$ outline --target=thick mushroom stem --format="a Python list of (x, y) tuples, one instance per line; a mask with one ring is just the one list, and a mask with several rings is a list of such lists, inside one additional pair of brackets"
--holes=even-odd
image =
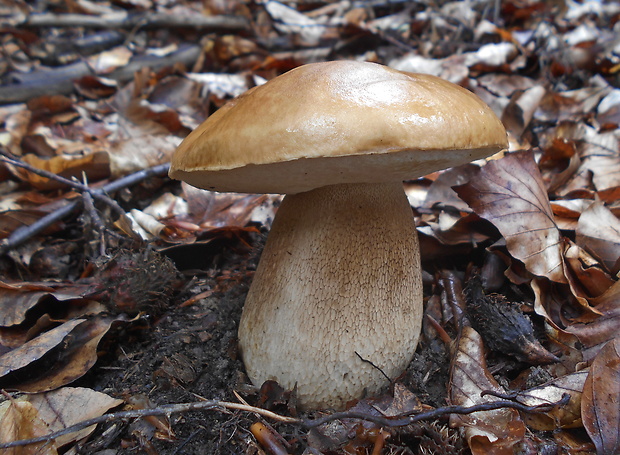
[(286, 196), (276, 216), (245, 304), (239, 330), (240, 346), (248, 375), (256, 386), (271, 378), (290, 390), (296, 385), (299, 402), (303, 408), (341, 408), (349, 401), (378, 391), (388, 383), (384, 375), (363, 358), (380, 368), (391, 379), (404, 371), (414, 354), (421, 326), (422, 310), (422, 288), (418, 240), (411, 209), (403, 192), (402, 183), (346, 184), (327, 186), (303, 193)]

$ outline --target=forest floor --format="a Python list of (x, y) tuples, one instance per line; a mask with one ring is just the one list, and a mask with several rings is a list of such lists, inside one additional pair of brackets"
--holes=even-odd
[[(620, 446), (620, 410), (615, 399), (620, 391), (620, 340), (616, 323), (620, 313), (620, 83), (619, 4), (594, 1), (441, 1), (305, 2), (189, 0), (15, 1), (0, 6), (3, 33), (0, 66), (0, 308), (0, 446), (8, 454), (345, 454), (610, 454)], [(219, 193), (196, 189), (166, 177), (169, 161), (180, 140), (231, 98), (304, 63), (341, 59), (372, 61), (404, 71), (430, 73), (472, 90), (493, 109), (508, 131), (509, 150), (483, 162), (458, 167), (404, 183), (421, 239), (425, 316), (421, 340), (411, 365), (382, 394), (351, 403), (343, 416), (327, 410), (303, 413), (296, 408), (295, 394), (269, 382), (258, 390), (247, 378), (237, 347), (237, 328), (246, 295), (281, 196)], [(90, 419), (100, 419), (98, 427), (83, 428), (17, 449), (6, 444), (45, 435)], [(202, 409), (181, 408), (186, 402)]]

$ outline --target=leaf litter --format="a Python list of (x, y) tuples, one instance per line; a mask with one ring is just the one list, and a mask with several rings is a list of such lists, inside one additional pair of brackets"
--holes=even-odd
[[(343, 58), (381, 62), (403, 70), (433, 73), (472, 90), (494, 109), (509, 131), (510, 150), (489, 160), (406, 182), (421, 239), (427, 307), (423, 340), (408, 371), (383, 395), (353, 403), (351, 409), (374, 416), (395, 416), (460, 404), (483, 403), (509, 397), (526, 406), (561, 403), (543, 414), (504, 409), (478, 412), (390, 429), (368, 421), (341, 419), (309, 431), (277, 420), (257, 432), (253, 413), (187, 413), (167, 419), (108, 422), (81, 434), (30, 446), (14, 453), (94, 453), (103, 449), (118, 453), (399, 453), (616, 453), (619, 424), (617, 400), (609, 399), (617, 384), (620, 179), (618, 71), (620, 63), (613, 33), (620, 10), (616, 4), (595, 1), (547, 3), (505, 1), (495, 7), (483, 2), (377, 3), (361, 6), (339, 1), (304, 4), (205, 1), (95, 3), (80, 0), (64, 5), (16, 2), (3, 9), (4, 26), (0, 120), (0, 239), (0, 386), (8, 391), (2, 406), (1, 441), (24, 440), (118, 408), (155, 408), (159, 405), (239, 396), (283, 415), (296, 415), (294, 392), (272, 387), (257, 391), (247, 382), (236, 348), (236, 325), (264, 238), (281, 198), (275, 195), (227, 195), (195, 190), (166, 179), (165, 166), (181, 138), (233, 96), (303, 63)], [(472, 328), (466, 320), (477, 318), (462, 291), (476, 275), (480, 269), (485, 303), (504, 317), (505, 329)], [(520, 326), (528, 335), (509, 335), (514, 352), (492, 339), (494, 329), (511, 334)], [(48, 410), (76, 411), (51, 423)], [(49, 13), (56, 15), (54, 27), (37, 26)], [(160, 170), (146, 178), (137, 176), (146, 167)], [(138, 16), (142, 23), (124, 22)]]

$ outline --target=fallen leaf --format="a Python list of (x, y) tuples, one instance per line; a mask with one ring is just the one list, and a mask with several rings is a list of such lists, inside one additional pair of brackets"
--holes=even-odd
[[(27, 399), (38, 411), (38, 415), (47, 425), (50, 432), (60, 431), (79, 422), (91, 419), (102, 415), (110, 409), (122, 404), (123, 400), (113, 398), (103, 393), (86, 388), (78, 387), (64, 387), (56, 390), (40, 394), (28, 395)], [(55, 439), (57, 446), (61, 447), (71, 442), (82, 439), (94, 431), (95, 426), (91, 426), (78, 431), (62, 435)]]
[(551, 280), (562, 283), (566, 282), (563, 269), (562, 252), (562, 238), (555, 222), (543, 182), (537, 167), (530, 153), (526, 151), (507, 155), (502, 159), (488, 162), (468, 184), (453, 187), (458, 195), (481, 217), (493, 223), (505, 238), (508, 250), (516, 258), (522, 261), (530, 272), (539, 276), (545, 276)]
[(12, 283), (0, 281), (0, 327), (10, 327), (20, 324), (25, 321), (26, 312), (34, 307), (43, 299), (47, 297), (52, 297), (59, 301), (64, 301), (81, 298), (87, 287), (79, 285), (68, 285), (49, 282), (49, 283), (20, 282)]
[(606, 344), (599, 352), (592, 362), (591, 367), (583, 388), (583, 395), (581, 403), (581, 410), (584, 427), (595, 444), (598, 455), (615, 454), (620, 453), (620, 393), (620, 338), (615, 338)]
[(139, 136), (131, 137), (113, 142), (109, 152), (109, 169), (112, 177), (116, 178), (154, 166), (168, 162), (180, 141), (179, 137), (163, 134), (158, 134), (150, 135), (147, 134)]
[(565, 253), (566, 276), (570, 283), (573, 294), (585, 305), (589, 305), (586, 300), (591, 297), (595, 297), (599, 296), (609, 289), (615, 282), (614, 278), (607, 272), (605, 267), (582, 248), (569, 241)]
[(509, 103), (506, 107), (502, 116), (502, 121), (508, 131), (518, 138), (521, 136), (528, 126), (534, 114), (546, 92), (543, 86), (537, 85), (522, 92), (518, 92), (513, 95)]
[[(24, 156), (22, 159), (27, 163), (38, 169), (44, 170), (68, 179), (75, 177), (81, 182), (84, 174), (85, 174), (91, 182), (105, 178), (110, 175), (110, 165), (108, 155), (104, 152), (96, 152), (83, 157), (63, 156), (56, 156), (49, 159), (43, 159), (31, 154)], [(67, 186), (57, 181), (49, 179), (27, 171), (21, 170), (16, 170), (16, 174), (36, 188), (42, 190), (58, 189)]]
[(120, 46), (100, 53), (87, 59), (86, 60), (94, 73), (100, 75), (110, 73), (118, 68), (126, 65), (131, 59), (133, 55), (131, 51), (126, 46)]
[(24, 321), (27, 311), (37, 305), (42, 298), (49, 295), (55, 289), (46, 284), (22, 283), (10, 283), (0, 282), (0, 327), (7, 327), (20, 324)]
[(548, 405), (560, 401), (566, 393), (570, 397), (570, 401), (565, 406), (557, 406), (549, 412), (524, 414), (527, 425), (532, 428), (543, 431), (551, 431), (560, 428), (572, 428), (581, 426), (581, 410), (582, 389), (589, 371), (582, 370), (578, 372), (566, 375), (539, 386), (520, 392), (517, 396), (518, 401), (528, 406)]
[(271, 17), (274, 19), (276, 28), (283, 34), (294, 34), (298, 35), (303, 43), (308, 46), (313, 46), (317, 45), (326, 28), (321, 24), (299, 12), (295, 9), (282, 3), (275, 1), (267, 1), (264, 5), (264, 7)]
[(576, 238), (577, 244), (601, 260), (605, 265), (613, 274), (617, 273), (616, 267), (620, 256), (620, 221), (601, 201), (595, 201), (582, 213), (579, 219), (576, 231)]
[[(0, 404), (0, 414), (2, 417), (0, 421), (0, 442), (6, 443), (24, 439), (29, 439), (45, 435), (49, 433), (46, 423), (40, 417), (38, 411), (35, 406), (24, 400), (9, 399)], [(44, 442), (1, 450), (3, 455), (57, 455), (57, 445), (54, 441)]]
[(123, 319), (100, 315), (87, 319), (74, 319), (66, 322), (55, 328), (48, 331), (29, 341), (22, 346), (7, 353), (0, 357), (0, 387), (33, 393), (53, 390), (70, 383), (82, 376), (93, 366), (97, 359), (97, 347), (101, 339), (110, 328), (113, 323)]
[(577, 336), (584, 346), (583, 353), (585, 360), (591, 360), (607, 342), (616, 338), (618, 334), (618, 329), (620, 322), (620, 281), (618, 281), (605, 292), (599, 296), (589, 300), (594, 309), (600, 314), (589, 321), (571, 324), (565, 329), (569, 332)]
[(599, 132), (594, 128), (587, 126), (582, 126), (582, 133), (580, 138), (580, 145), (579, 150), (582, 160), (581, 168), (589, 170), (593, 174), (592, 179), (595, 186), (598, 191), (605, 190), (617, 186), (620, 179), (620, 156), (617, 151), (620, 147), (620, 140), (615, 133), (616, 130), (608, 132)]
[(84, 319), (75, 319), (64, 323), (42, 334), (26, 343), (22, 346), (9, 352), (0, 357), (0, 379), (6, 379), (8, 375), (17, 371), (29, 365), (33, 362), (39, 360), (52, 349), (58, 346), (73, 329), (81, 323), (85, 321)]
[[(488, 394), (483, 396), (482, 392), (489, 391), (504, 394), (505, 390), (498, 384), (487, 369), (482, 341), (479, 334), (472, 327), (464, 327), (459, 341), (458, 350), (453, 362), (450, 385), (450, 400), (453, 405), (469, 406), (496, 401), (500, 399)], [(464, 415), (451, 415), (450, 420), (451, 426), (463, 427), (471, 450), (474, 455), (491, 454), (513, 454), (525, 435), (525, 426), (516, 409), (502, 408), (496, 410), (482, 411)]]

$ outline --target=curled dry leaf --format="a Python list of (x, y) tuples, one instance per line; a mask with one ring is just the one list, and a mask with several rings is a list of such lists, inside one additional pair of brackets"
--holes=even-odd
[(83, 295), (84, 288), (80, 286), (63, 286), (59, 288), (57, 284), (51, 283), (9, 283), (0, 281), (0, 327), (11, 327), (22, 323), (25, 319), (27, 311), (33, 308), (43, 299), (50, 296), (54, 297), (57, 301), (64, 301), (79, 298)]
[(74, 319), (44, 333), (26, 343), (22, 346), (7, 353), (0, 357), (0, 387), (18, 390), (32, 393), (53, 390), (70, 383), (82, 376), (93, 366), (97, 359), (97, 347), (101, 339), (110, 328), (113, 323), (123, 319), (100, 315), (89, 319)]
[[(452, 368), (450, 387), (450, 400), (454, 405), (470, 406), (482, 403), (495, 401), (499, 399), (490, 395), (481, 396), (482, 392), (489, 391), (505, 394), (504, 389), (497, 383), (486, 367), (484, 348), (479, 334), (472, 327), (464, 327)], [(477, 412), (465, 415), (451, 415), (450, 422), (452, 426), (463, 427), (471, 450), (474, 455), (483, 454), (504, 454), (513, 453), (525, 436), (525, 426), (517, 411), (513, 409), (503, 408), (497, 410)]]
[(19, 324), (23, 322), (27, 311), (36, 305), (43, 297), (49, 295), (54, 289), (46, 285), (38, 285), (31, 283), (16, 283), (12, 284), (0, 282), (0, 326), (7, 327)]
[(530, 406), (546, 405), (560, 401), (566, 393), (570, 399), (566, 405), (561, 406), (557, 406), (552, 410), (546, 413), (526, 414), (524, 416), (528, 426), (535, 429), (545, 431), (549, 431), (561, 428), (572, 428), (581, 426), (581, 396), (584, 383), (588, 374), (587, 370), (566, 375), (539, 386), (524, 391), (519, 393), (517, 400), (525, 405)]
[(527, 128), (534, 114), (546, 92), (543, 86), (538, 85), (521, 92), (514, 93), (502, 116), (502, 121), (510, 133), (519, 138)]
[(565, 255), (566, 276), (570, 284), (572, 292), (580, 302), (585, 302), (584, 305), (589, 305), (586, 298), (599, 296), (609, 289), (615, 282), (614, 278), (608, 273), (606, 268), (596, 259), (591, 256), (587, 251), (568, 240)]
[(545, 276), (551, 280), (562, 283), (566, 282), (563, 269), (562, 252), (562, 239), (551, 210), (545, 187), (536, 164), (530, 153), (521, 152), (508, 155), (499, 160), (488, 162), (469, 183), (454, 188), (458, 195), (480, 216), (492, 222), (506, 239), (507, 248), (514, 257), (522, 261), (530, 272), (539, 276)]
[(318, 44), (322, 35), (326, 32), (326, 28), (316, 21), (299, 12), (295, 9), (276, 1), (267, 1), (264, 6), (269, 15), (274, 19), (276, 27), (280, 33), (287, 34), (294, 34), (298, 35), (302, 42), (306, 45), (313, 46)]
[[(40, 359), (52, 349), (56, 348), (69, 333), (85, 319), (75, 319), (65, 323), (40, 335), (22, 346), (7, 353), (0, 357), (0, 384), (13, 373), (23, 368)], [(7, 387), (7, 384), (2, 384), (2, 387)]]
[(585, 360), (591, 360), (607, 342), (615, 339), (618, 335), (618, 329), (620, 322), (620, 281), (618, 281), (604, 293), (598, 297), (590, 299), (590, 302), (599, 315), (594, 317), (589, 321), (573, 323), (565, 329), (576, 336), (584, 346), (583, 354)]
[(620, 255), (620, 221), (601, 201), (595, 201), (580, 215), (576, 231), (576, 243), (601, 260), (612, 273), (617, 273)]
[(603, 347), (593, 361), (583, 388), (583, 395), (581, 403), (581, 410), (584, 427), (596, 446), (597, 454), (602, 455), (620, 453), (620, 402), (618, 398), (620, 394), (620, 338), (615, 338)]
[(578, 130), (579, 133), (577, 139), (580, 139), (580, 153), (582, 160), (581, 169), (586, 169), (593, 173), (592, 179), (596, 189), (600, 191), (617, 186), (620, 179), (620, 154), (617, 153), (620, 146), (620, 141), (614, 131), (608, 132), (598, 132), (595, 128), (585, 126)]

